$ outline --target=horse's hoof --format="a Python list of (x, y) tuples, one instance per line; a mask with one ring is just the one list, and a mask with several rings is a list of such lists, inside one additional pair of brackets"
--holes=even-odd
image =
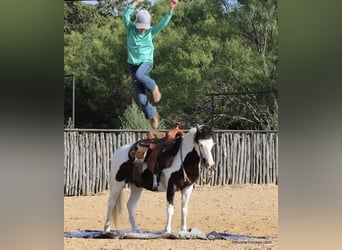
[(111, 232), (107, 232), (105, 231), (101, 237), (102, 238), (107, 238), (114, 239), (118, 237), (118, 236), (114, 234)]
[(139, 229), (133, 229), (132, 232), (135, 233), (143, 233), (143, 231)]

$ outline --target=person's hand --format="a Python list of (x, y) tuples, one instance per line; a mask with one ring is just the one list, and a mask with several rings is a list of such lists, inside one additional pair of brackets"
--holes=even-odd
[(130, 4), (134, 7), (135, 7), (144, 2), (144, 0), (133, 0), (132, 4)]
[(174, 10), (174, 9), (178, 4), (178, 0), (170, 0), (169, 6), (170, 8), (170, 10)]

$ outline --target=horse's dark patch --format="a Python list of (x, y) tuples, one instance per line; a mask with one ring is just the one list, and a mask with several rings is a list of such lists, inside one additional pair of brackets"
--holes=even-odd
[(171, 148), (169, 148), (163, 151), (159, 154), (157, 163), (158, 171), (158, 180), (159, 180), (163, 169), (167, 168), (168, 167), (167, 164), (168, 159), (172, 158), (176, 155), (179, 150), (182, 141), (182, 137), (179, 137), (175, 139), (174, 143)]
[(175, 140), (175, 142), (172, 147), (166, 150), (161, 154), (163, 158), (164, 157), (175, 156), (179, 150), (182, 139), (182, 137), (177, 137)]
[(142, 184), (141, 182), (142, 187), (151, 191), (153, 191), (153, 175), (151, 171), (147, 169), (142, 173)]
[[(194, 183), (198, 180), (199, 176), (199, 166), (200, 158), (195, 149), (193, 148), (192, 152), (188, 153), (183, 163), (183, 166), (189, 179), (190, 179), (192, 183)], [(180, 188), (182, 188), (181, 186)]]
[[(181, 189), (194, 183), (198, 180), (199, 176), (199, 164), (200, 158), (197, 153), (195, 149), (194, 149), (189, 153), (187, 154), (184, 160), (181, 169), (171, 174), (168, 184), (167, 191), (167, 201), (171, 204), (173, 204), (173, 200), (174, 196), (176, 190), (174, 190), (174, 186), (176, 186), (176, 188), (181, 190)], [(184, 173), (185, 170), (185, 175)]]
[(197, 127), (197, 130), (195, 136), (195, 141), (197, 144), (199, 140), (208, 139), (213, 138), (213, 133), (212, 129), (207, 126), (200, 126), (202, 127)]
[(124, 162), (120, 167), (115, 177), (117, 181), (122, 181), (129, 182), (130, 178), (131, 180), (131, 175), (134, 165), (134, 164), (131, 160), (127, 160), (129, 161)]

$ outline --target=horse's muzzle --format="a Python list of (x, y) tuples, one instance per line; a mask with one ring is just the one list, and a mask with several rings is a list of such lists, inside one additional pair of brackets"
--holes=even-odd
[(215, 170), (215, 165), (214, 161), (205, 161), (205, 167), (209, 170)]

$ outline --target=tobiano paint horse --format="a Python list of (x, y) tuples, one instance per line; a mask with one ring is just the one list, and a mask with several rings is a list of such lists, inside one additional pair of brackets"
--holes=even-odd
[[(161, 169), (160, 174), (160, 180), (158, 188), (158, 192), (166, 192), (167, 208), (167, 216), (165, 228), (166, 232), (171, 233), (171, 222), (174, 211), (173, 205), (175, 192), (181, 190), (181, 231), (187, 231), (187, 225), (188, 203), (195, 184), (200, 175), (200, 168), (203, 167), (213, 170), (214, 166), (212, 151), (214, 144), (212, 130), (206, 126), (196, 126), (183, 136), (176, 138), (176, 141), (167, 153), (173, 154), (172, 161), (169, 167)], [(129, 153), (134, 143), (122, 146), (115, 151), (112, 157), (111, 162), (110, 190), (107, 215), (104, 227), (104, 232), (110, 232), (110, 228), (111, 220), (113, 220), (115, 225), (119, 214), (122, 203), (122, 192), (126, 183), (128, 182), (131, 190), (127, 205), (130, 223), (132, 232), (140, 232), (137, 225), (135, 217), (135, 209), (143, 189), (151, 189), (152, 184), (152, 173), (147, 167), (145, 162), (142, 167), (142, 175), (143, 185), (136, 185), (132, 179), (132, 174), (133, 162), (129, 155)]]

